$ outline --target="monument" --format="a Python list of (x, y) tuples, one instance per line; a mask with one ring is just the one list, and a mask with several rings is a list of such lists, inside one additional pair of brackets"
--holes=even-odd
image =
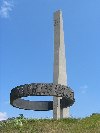
[[(58, 84), (64, 85), (67, 86), (67, 81), (66, 66), (65, 48), (64, 39), (63, 23), (62, 14), (62, 13), (60, 10), (54, 13), (54, 76), (53, 83)], [(69, 117), (69, 107), (63, 108), (60, 107), (60, 100), (63, 98), (58, 97), (54, 97), (53, 100), (53, 118), (57, 118), (56, 119), (60, 118), (64, 118)]]
[[(53, 83), (34, 83), (22, 85), (16, 87), (11, 90), (10, 97), (10, 104), (15, 107), (20, 109), (31, 110), (40, 111), (44, 111), (53, 110), (53, 118), (56, 119), (65, 118), (69, 117), (69, 107), (72, 106), (75, 100), (74, 98), (74, 94), (73, 90), (69, 87), (67, 85), (67, 79), (66, 66), (65, 47), (64, 40), (63, 21), (62, 16), (62, 12), (59, 10), (54, 13), (54, 68)], [(53, 101), (31, 101), (22, 99), (22, 97), (26, 97), (29, 96), (53, 96)]]

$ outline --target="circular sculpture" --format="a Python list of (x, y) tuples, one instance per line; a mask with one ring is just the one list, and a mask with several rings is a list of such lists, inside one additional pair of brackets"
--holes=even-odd
[(63, 85), (50, 83), (47, 84), (43, 83), (33, 83), (31, 84), (27, 84), (19, 86), (16, 87), (11, 90), (10, 97), (10, 104), (15, 107), (22, 109), (28, 110), (43, 111), (53, 110), (53, 101), (31, 101), (22, 99), (22, 97), (33, 96), (52, 96), (61, 97), (61, 101), (60, 99), (61, 104), (61, 108), (65, 108), (72, 105), (73, 104), (75, 100), (74, 99), (74, 92), (70, 89), (72, 88)]

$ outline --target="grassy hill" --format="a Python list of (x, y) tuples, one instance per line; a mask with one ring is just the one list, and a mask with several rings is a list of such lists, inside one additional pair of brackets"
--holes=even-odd
[(15, 118), (11, 119), (9, 119), (6, 121), (4, 121), (0, 122), (0, 133), (100, 133), (100, 114), (93, 114), (89, 117), (88, 117), (81, 119), (77, 119), (73, 118), (57, 120), (49, 119), (38, 119), (40, 120), (34, 119), (27, 119), (20, 117)]

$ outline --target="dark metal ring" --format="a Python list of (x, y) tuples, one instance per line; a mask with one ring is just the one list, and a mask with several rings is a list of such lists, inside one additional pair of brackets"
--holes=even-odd
[(74, 103), (75, 99), (74, 101), (74, 92), (70, 89), (72, 88), (63, 85), (50, 83), (49, 84), (39, 83), (33, 83), (31, 84), (27, 84), (19, 86), (16, 87), (11, 90), (10, 97), (10, 104), (15, 107), (27, 110), (33, 110), (42, 111), (53, 110), (53, 101), (32, 101), (21, 99), (22, 97), (33, 96), (51, 96), (62, 97), (61, 101), (60, 99), (61, 104), (61, 108), (64, 108), (70, 106)]

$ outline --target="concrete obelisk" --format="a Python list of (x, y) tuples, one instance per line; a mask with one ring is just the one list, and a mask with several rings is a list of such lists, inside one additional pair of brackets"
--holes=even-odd
[[(67, 87), (67, 80), (66, 65), (65, 49), (64, 38), (63, 23), (62, 12), (59, 10), (55, 12), (54, 15), (54, 68), (53, 83), (57, 84), (66, 85)], [(61, 97), (53, 97), (53, 118), (56, 119), (65, 118), (69, 117), (69, 107), (65, 108), (62, 109), (60, 106), (60, 101)]]

